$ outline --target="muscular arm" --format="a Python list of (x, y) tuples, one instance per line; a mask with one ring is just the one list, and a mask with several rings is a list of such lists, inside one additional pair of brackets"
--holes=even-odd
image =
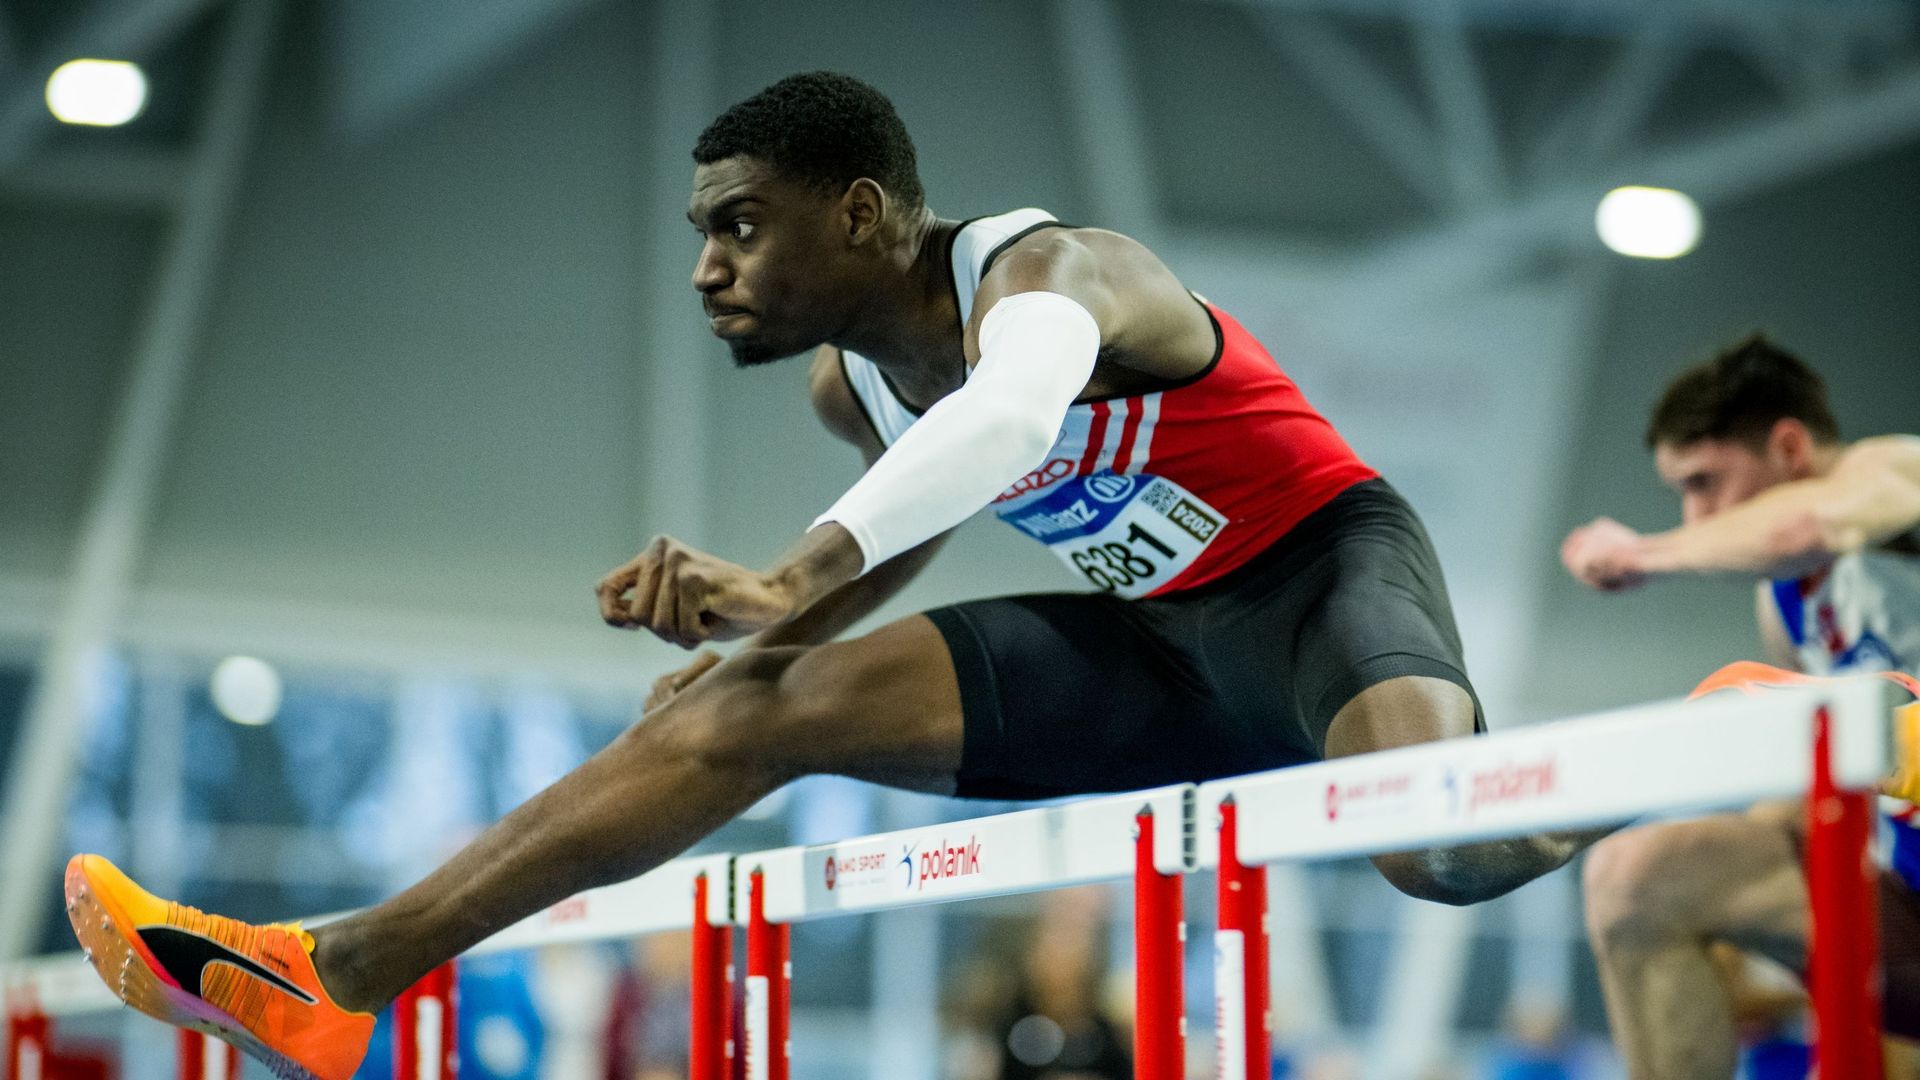
[[(828, 593), (799, 616), (758, 635), (751, 643), (758, 646), (820, 644), (831, 640), (876, 609), (913, 581), (944, 545), (950, 533), (942, 533), (876, 567), (867, 574)], [(822, 346), (814, 355), (810, 377), (810, 395), (815, 412), (829, 432), (858, 449), (869, 468), (886, 449), (863, 413), (844, 375), (838, 348)]]
[(1827, 476), (1778, 485), (1733, 508), (1677, 530), (1641, 537), (1638, 561), (1647, 575), (1696, 572), (1740, 572), (1779, 578), (1802, 576), (1847, 553), (1873, 547), (1920, 527), (1920, 438), (1896, 436), (1864, 440), (1848, 450)]
[(1045, 459), (1073, 403), (1091, 380), (1103, 336), (1097, 315), (1079, 299), (1099, 294), (1061, 258), (1010, 256), (1006, 260), (1023, 270), (1007, 273), (1008, 287), (978, 290), (974, 320), (965, 330), (963, 345), (970, 372), (963, 383), (932, 404), (870, 467), (865, 475), (815, 522), (814, 534), (832, 531), (836, 548), (849, 538), (857, 548), (856, 570), (840, 581), (854, 579), (937, 534), (955, 528)]

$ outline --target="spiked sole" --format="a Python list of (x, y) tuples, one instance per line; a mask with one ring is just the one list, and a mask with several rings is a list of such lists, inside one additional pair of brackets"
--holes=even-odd
[(265, 1064), (280, 1080), (321, 1080), (297, 1062), (266, 1045), (226, 1012), (180, 987), (160, 973), (157, 965), (140, 943), (134, 925), (107, 894), (95, 889), (78, 866), (70, 867), (65, 880), (66, 907), (71, 922), (86, 955), (100, 977), (128, 1006), (168, 1024), (209, 1034), (227, 1042)]

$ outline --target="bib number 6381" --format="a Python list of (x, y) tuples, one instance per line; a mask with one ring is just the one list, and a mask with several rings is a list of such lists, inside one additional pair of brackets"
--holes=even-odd
[[(1119, 539), (1098, 543), (1070, 552), (1071, 564), (1095, 587), (1108, 591), (1122, 591), (1154, 578), (1176, 555), (1176, 551), (1141, 523), (1131, 522), (1127, 533)], [(1160, 562), (1148, 557), (1148, 553), (1159, 555)]]

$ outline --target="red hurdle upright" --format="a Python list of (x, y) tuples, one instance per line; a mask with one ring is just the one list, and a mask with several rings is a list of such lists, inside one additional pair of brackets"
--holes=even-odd
[(1185, 922), (1183, 916), (1182, 875), (1161, 873), (1155, 863), (1155, 818), (1150, 804), (1136, 815), (1135, 852), (1135, 943), (1136, 965), (1135, 1072), (1136, 1080), (1182, 1080), (1185, 1064), (1184, 963)]
[(1264, 1080), (1270, 1073), (1271, 1035), (1267, 893), (1265, 867), (1246, 867), (1238, 857), (1237, 806), (1230, 795), (1219, 806), (1218, 836), (1216, 966), (1217, 1076), (1222, 1080)]
[(691, 1031), (689, 1051), (689, 1080), (730, 1080), (733, 1075), (732, 1002), (733, 994), (732, 925), (713, 926), (709, 906), (713, 884), (708, 875), (703, 873), (695, 881), (690, 986), (691, 1008)]
[(6, 1052), (7, 1080), (43, 1080), (49, 1051), (50, 1037), (50, 1022), (29, 997), (9, 1000), (7, 1004), (7, 1033)]
[(457, 981), (454, 961), (431, 971), (401, 995), (394, 1003), (394, 1080), (456, 1080), (458, 1073), (456, 1042), (457, 1018)]
[(177, 1080), (239, 1080), (242, 1073), (242, 1062), (240, 1053), (222, 1040), (200, 1032), (182, 1028), (177, 1033)]
[(1808, 827), (1806, 866), (1812, 912), (1812, 934), (1809, 980), (1815, 1015), (1815, 1063), (1821, 1080), (1881, 1080), (1883, 1073), (1881, 1038), (1881, 976), (1877, 903), (1877, 872), (1867, 845), (1874, 827), (1874, 793), (1839, 788), (1833, 774), (1831, 713), (1824, 705), (1816, 711), (1814, 731), (1814, 771), (1807, 805)]
[(791, 1054), (790, 1025), (790, 926), (768, 922), (765, 915), (764, 874), (756, 868), (750, 876), (747, 945), (748, 953), (744, 1024), (746, 1080), (788, 1080)]

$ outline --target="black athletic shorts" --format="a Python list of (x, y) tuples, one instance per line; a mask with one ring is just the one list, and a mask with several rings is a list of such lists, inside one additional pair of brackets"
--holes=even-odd
[(1441, 678), (1472, 692), (1437, 557), (1413, 509), (1382, 479), (1348, 488), (1246, 564), (1207, 584), (1168, 596), (1129, 601), (1101, 593), (1044, 594), (979, 600), (927, 612), (946, 640), (958, 675), (966, 731), (958, 794), (977, 798), (1029, 799), (1191, 782), (1320, 760), (1331, 719), (1358, 692), (1391, 678), (1411, 675)]

